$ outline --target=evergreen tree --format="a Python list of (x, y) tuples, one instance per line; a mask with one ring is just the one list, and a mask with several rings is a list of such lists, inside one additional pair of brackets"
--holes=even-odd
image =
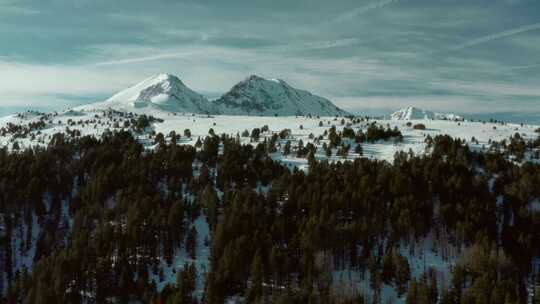
[(415, 304), (419, 303), (418, 300), (418, 288), (416, 279), (413, 279), (410, 284), (406, 299), (406, 303), (409, 304)]
[(216, 226), (218, 218), (218, 206), (219, 202), (217, 194), (213, 187), (211, 185), (207, 184), (204, 189), (201, 196), (201, 201), (205, 211), (210, 227), (212, 228)]
[(284, 146), (283, 150), (283, 154), (284, 156), (288, 156), (290, 154), (291, 150), (291, 142), (289, 141), (287, 141)]
[(258, 301), (263, 294), (263, 269), (262, 260), (260, 255), (260, 251), (258, 250), (255, 255), (252, 261), (250, 271), (250, 282), (247, 294), (247, 299), (249, 303), (253, 303)]

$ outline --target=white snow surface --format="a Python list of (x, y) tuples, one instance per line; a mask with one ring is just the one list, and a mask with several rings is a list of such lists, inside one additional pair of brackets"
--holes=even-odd
[(157, 290), (161, 292), (168, 284), (173, 286), (176, 284), (177, 274), (179, 271), (183, 270), (185, 265), (193, 263), (195, 265), (197, 272), (197, 278), (194, 295), (200, 300), (204, 292), (205, 281), (207, 273), (210, 269), (210, 249), (205, 242), (210, 240), (210, 230), (205, 216), (201, 215), (196, 218), (193, 224), (197, 232), (196, 259), (190, 258), (185, 247), (177, 250), (173, 258), (173, 262), (170, 266), (164, 259), (160, 258), (158, 267), (162, 269), (164, 276), (162, 281), (159, 276), (159, 275), (150, 271), (150, 280), (156, 283)]
[(112, 109), (122, 111), (129, 111), (143, 114), (148, 111), (154, 109), (171, 112), (210, 113), (217, 113), (215, 107), (202, 95), (197, 93), (189, 88), (176, 76), (169, 74), (159, 74), (143, 81), (131, 87), (121, 91), (104, 102), (86, 105), (75, 108), (75, 110), (95, 110)]
[[(453, 246), (448, 244), (444, 245), (437, 239), (433, 233), (429, 233), (424, 239), (408, 244), (400, 244), (398, 251), (402, 256), (406, 258), (409, 264), (412, 278), (419, 280), (423, 274), (432, 269), (437, 278), (439, 291), (442, 290), (443, 285), (447, 283), (451, 276), (452, 269), (463, 252)], [(362, 292), (367, 303), (372, 303), (374, 292), (370, 286), (371, 274), (368, 269), (361, 271), (353, 270), (348, 266), (341, 270), (334, 270), (332, 274), (333, 282), (333, 288), (339, 290), (345, 287), (357, 293)], [(406, 295), (398, 296), (397, 288), (394, 284), (390, 285), (382, 283), (381, 290), (381, 303), (405, 303)]]

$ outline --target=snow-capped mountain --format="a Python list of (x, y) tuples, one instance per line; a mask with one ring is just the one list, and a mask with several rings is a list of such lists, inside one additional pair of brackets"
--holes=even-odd
[(109, 108), (122, 111), (143, 112), (150, 110), (159, 110), (171, 112), (183, 112), (207, 114), (217, 114), (215, 105), (202, 95), (197, 93), (189, 88), (176, 76), (169, 74), (158, 74), (139, 83), (116, 94), (104, 102), (87, 105), (76, 108), (76, 110), (100, 110)]
[(390, 115), (392, 120), (420, 120), (424, 119), (435, 120), (464, 120), (460, 115), (452, 114), (438, 113), (414, 107), (409, 107), (398, 110)]
[(74, 110), (85, 111), (111, 109), (139, 113), (146, 113), (150, 110), (203, 114), (215, 114), (236, 115), (277, 116), (309, 115), (308, 114), (324, 116), (347, 115), (348, 113), (340, 109), (327, 99), (314, 95), (307, 91), (295, 89), (282, 80), (269, 80), (254, 75), (239, 83), (220, 98), (214, 101), (210, 101), (202, 95), (190, 89), (176, 76), (169, 74), (159, 74), (143, 81), (114, 95), (106, 101), (78, 107)]
[(332, 102), (322, 97), (314, 95), (307, 91), (297, 89), (292, 87), (282, 80), (272, 80), (253, 75), (234, 86), (230, 91), (214, 102), (219, 106), (220, 112), (231, 115), (281, 116), (300, 115), (317, 115), (324, 116), (347, 115), (348, 113), (334, 105)]

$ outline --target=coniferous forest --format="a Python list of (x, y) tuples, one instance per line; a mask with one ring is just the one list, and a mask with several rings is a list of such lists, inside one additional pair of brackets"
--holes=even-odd
[[(535, 264), (540, 254), (540, 211), (535, 207), (540, 196), (540, 166), (531, 162), (516, 162), (507, 153), (524, 149), (526, 144), (518, 137), (506, 151), (474, 152), (461, 140), (442, 135), (426, 139), (431, 153), (420, 155), (403, 152), (396, 154), (393, 163), (365, 158), (332, 162), (316, 159), (313, 145), (291, 147), (285, 130), (271, 139), (258, 139), (260, 131), (251, 130), (252, 144), (241, 144), (239, 138), (216, 134), (212, 131), (193, 146), (177, 144), (177, 134), (156, 134), (154, 149), (147, 149), (129, 132), (105, 132), (101, 138), (54, 136), (47, 148), (36, 148), (15, 152), (0, 150), (0, 271), (1, 303), (223, 303), (232, 299), (239, 303), (386, 303), (385, 298), (390, 292), (405, 303), (540, 303), (540, 274)], [(360, 135), (345, 129), (343, 134), (332, 129), (329, 135), (330, 149), (346, 152), (342, 142), (350, 137), (360, 154), (362, 141), (401, 137), (398, 130), (373, 129)], [(308, 159), (308, 170), (285, 167), (269, 156), (281, 142), (287, 151)]]

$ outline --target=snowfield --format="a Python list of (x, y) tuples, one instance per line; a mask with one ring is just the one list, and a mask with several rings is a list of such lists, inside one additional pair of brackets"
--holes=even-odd
[[(527, 139), (535, 139), (538, 135), (535, 131), (539, 126), (480, 122), (439, 120), (429, 120), (425, 119), (404, 121), (398, 120), (365, 120), (357, 124), (351, 124), (348, 118), (324, 117), (281, 116), (275, 117), (208, 115), (198, 115), (187, 113), (173, 113), (149, 108), (147, 114), (164, 121), (154, 123), (141, 134), (136, 135), (150, 149), (153, 145), (152, 133), (163, 133), (166, 137), (172, 130), (182, 137), (178, 144), (195, 144), (198, 138), (203, 138), (209, 134), (209, 130), (213, 129), (216, 134), (224, 133), (233, 136), (241, 136), (246, 129), (250, 134), (252, 129), (268, 126), (269, 132), (262, 133), (259, 142), (286, 128), (292, 130), (290, 139), (293, 149), (300, 139), (304, 144), (315, 141), (311, 137), (317, 138), (334, 125), (338, 131), (348, 125), (356, 131), (367, 130), (368, 125), (373, 122), (384, 127), (398, 128), (404, 136), (402, 143), (393, 140), (362, 144), (364, 157), (382, 160), (391, 162), (396, 152), (403, 151), (412, 151), (416, 154), (424, 153), (426, 145), (424, 141), (427, 135), (447, 134), (455, 138), (460, 138), (466, 141), (472, 149), (483, 150), (488, 149), (491, 141), (500, 141), (508, 138), (516, 133)], [(0, 145), (9, 149), (22, 149), (35, 146), (46, 146), (55, 133), (66, 133), (66, 130), (79, 131), (81, 136), (90, 135), (98, 137), (107, 130), (124, 130), (123, 121), (136, 119), (137, 115), (126, 117), (125, 113), (102, 111), (77, 111), (71, 110), (62, 113), (13, 115), (0, 119), (0, 129), (10, 124), (27, 126), (45, 119), (46, 123), (43, 128), (31, 131), (23, 137), (15, 137), (12, 133), (0, 135)], [(274, 152), (275, 158), (294, 166), (303, 167), (307, 163), (307, 159), (293, 157), (293, 153), (286, 157)], [(426, 130), (418, 130), (411, 127), (419, 122), (426, 126)], [(318, 149), (316, 159), (327, 158), (322, 149)], [(258, 144), (247, 137), (240, 137), (243, 143)], [(359, 156), (351, 150), (347, 159), (353, 159)], [(191, 137), (183, 136), (186, 129), (190, 129)], [(326, 137), (317, 144), (319, 148), (326, 141)], [(331, 160), (344, 159), (333, 154)], [(283, 145), (286, 140), (278, 141)], [(344, 118), (345, 125), (341, 124)]]

